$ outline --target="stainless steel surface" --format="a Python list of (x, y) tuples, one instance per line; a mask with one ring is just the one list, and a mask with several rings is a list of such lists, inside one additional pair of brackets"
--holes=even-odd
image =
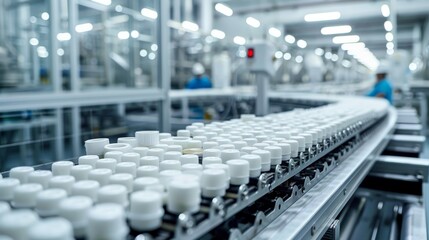
[(386, 150), (398, 152), (406, 152), (419, 153), (421, 152), (426, 139), (424, 136), (410, 135), (394, 134), (391, 138)]

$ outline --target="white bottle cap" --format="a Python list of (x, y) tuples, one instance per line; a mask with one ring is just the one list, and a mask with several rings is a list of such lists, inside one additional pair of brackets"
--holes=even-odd
[(147, 231), (156, 229), (161, 226), (161, 221), (164, 211), (162, 205), (162, 196), (160, 193), (153, 191), (139, 191), (131, 194), (130, 199), (130, 216), (129, 214), (130, 222), (130, 226), (134, 229), (140, 231)]
[(133, 182), (133, 177), (131, 174), (125, 173), (117, 173), (110, 176), (109, 184), (115, 184), (125, 186), (128, 193), (132, 192)]
[(70, 175), (74, 177), (76, 181), (85, 180), (89, 179), (88, 178), (89, 172), (93, 169), (92, 166), (88, 165), (76, 165), (71, 168)]
[(235, 149), (224, 149), (226, 150), (221, 150), (221, 153), (220, 158), (222, 159), (223, 163), (227, 163), (225, 162), (232, 159), (236, 159), (240, 158), (240, 151)]
[(70, 175), (70, 171), (71, 169), (74, 165), (74, 163), (70, 161), (57, 161), (52, 164), (51, 169), (54, 176), (63, 175)]
[(282, 138), (289, 139), (291, 136), (291, 134), (285, 131), (281, 131), (279, 132), (275, 132), (275, 136), (278, 138)]
[(188, 137), (174, 137), (172, 138), (173, 142), (174, 145), (178, 145), (182, 146), (183, 149), (186, 149), (188, 146), (188, 142), (192, 139)]
[(116, 173), (126, 173), (131, 174), (135, 179), (137, 169), (137, 165), (135, 163), (131, 162), (121, 162), (116, 165)]
[(37, 194), (41, 192), (43, 189), (42, 185), (41, 185), (37, 183), (26, 183), (28, 184), (23, 184), (18, 186), (14, 189), (13, 196), (12, 206), (16, 208), (30, 208), (35, 207), (36, 203)]
[(265, 143), (269, 145), (270, 146), (277, 144), (278, 142), (271, 140), (267, 140), (262, 142)]
[(14, 190), (20, 183), (18, 179), (12, 178), (3, 178), (5, 179), (0, 179), (0, 201), (9, 201), (13, 199), (13, 194)]
[(273, 145), (279, 147), (282, 149), (282, 160), (289, 160), (291, 156), (291, 145), (287, 143), (283, 142), (281, 143), (277, 143)]
[(235, 149), (235, 145), (231, 144), (223, 144), (219, 146), (220, 151), (221, 150), (230, 149)]
[(171, 133), (159, 133), (159, 138), (160, 140), (170, 138), (172, 137)]
[(207, 139), (210, 140), (218, 135), (216, 134), (218, 133), (211, 131), (207, 131), (204, 133), (204, 137), (205, 135)]
[(10, 237), (14, 240), (28, 240), (28, 232), (31, 226), (32, 226), (40, 220), (36, 213), (30, 210), (24, 209), (16, 210), (6, 213), (0, 217), (0, 233)]
[(247, 143), (245, 141), (239, 140), (241, 141), (234, 141), (233, 144), (235, 147), (235, 149), (241, 150), (240, 149), (247, 146)]
[(62, 189), (52, 188), (53, 189), (48, 189), (38, 193), (36, 201), (36, 210), (39, 215), (43, 217), (52, 216), (58, 215), (59, 209), (59, 205), (62, 200), (67, 198), (67, 193), (66, 191)]
[(193, 131), (197, 130), (199, 128), (196, 126), (188, 126), (187, 125), (186, 130), (189, 130), (191, 132), (191, 136), (193, 136)]
[(168, 145), (167, 151), (171, 151), (182, 152), (183, 150), (182, 146), (178, 145)]
[(80, 238), (84, 236), (87, 225), (88, 217), (88, 213), (93, 203), (90, 197), (83, 196), (73, 196), (61, 201), (59, 205), (59, 216), (64, 218), (68, 220), (72, 224), (74, 232), (74, 237)]
[(191, 124), (193, 125), (191, 126), (195, 126), (199, 128), (200, 128), (204, 127), (204, 123), (202, 122), (195, 122)]
[(250, 154), (254, 151), (259, 149), (255, 147), (250, 147), (249, 146), (241, 148), (241, 152), (245, 154), (243, 154), (241, 155)]
[(181, 170), (181, 162), (178, 160), (165, 160), (161, 162), (160, 162), (159, 166), (159, 170), (161, 171), (168, 170)]
[(107, 138), (97, 138), (95, 139), (90, 139), (85, 141), (85, 147), (87, 156), (88, 155), (95, 155), (100, 156), (104, 154), (104, 147), (109, 144), (109, 139)]
[(37, 170), (33, 172), (31, 172), (28, 176), (28, 183), (37, 183), (41, 185), (44, 189), (48, 188), (49, 184), (49, 181), (52, 177), (52, 172), (48, 170)]
[(179, 159), (182, 165), (187, 164), (198, 164), (199, 160), (198, 156), (193, 154), (187, 154), (180, 156), (180, 158)]
[(248, 154), (240, 157), (240, 159), (245, 160), (249, 163), (250, 175), (250, 177), (255, 178), (259, 177), (259, 176), (261, 173), (261, 158), (259, 155), (253, 154)]
[(104, 154), (104, 158), (112, 158), (116, 160), (118, 164), (119, 163), (122, 162), (122, 157), (123, 153), (119, 151), (109, 151)]
[(168, 147), (168, 144), (158, 144), (152, 147), (153, 148), (160, 148), (164, 150), (165, 151), (167, 151)]
[(164, 156), (164, 160), (179, 160), (182, 155), (182, 153), (177, 151), (172, 151), (168, 152), (165, 152)]
[(160, 184), (160, 182), (158, 178), (152, 177), (139, 177), (141, 178), (136, 178), (133, 183), (133, 191), (140, 191), (147, 190), (145, 189), (149, 186)]
[(183, 174), (187, 174), (194, 175), (200, 177), (203, 170), (203, 166), (201, 164), (195, 163), (191, 163), (187, 164), (184, 164), (182, 167), (182, 172)]
[(62, 218), (47, 218), (49, 219), (44, 219), (36, 223), (29, 229), (28, 234), (28, 240), (74, 240), (73, 235), (72, 226), (69, 221)]
[(212, 141), (206, 141), (208, 142), (204, 142), (203, 145), (203, 149), (214, 149), (218, 147), (220, 145), (216, 142)]
[(9, 204), (6, 202), (4, 202), (0, 201), (0, 216), (3, 216), (5, 213), (10, 212), (11, 209)]
[(99, 189), (97, 195), (97, 202), (100, 203), (115, 203), (120, 205), (124, 207), (128, 206), (127, 189), (125, 186), (117, 184), (110, 184), (105, 186), (104, 186)]
[(229, 138), (232, 142), (241, 141), (242, 141), (242, 137), (238, 135), (233, 135)]
[(117, 139), (117, 143), (126, 143), (130, 144), (132, 148), (137, 147), (138, 143), (137, 144), (137, 139), (134, 137), (121, 137)]
[(164, 153), (165, 151), (163, 149), (159, 148), (153, 148), (148, 150), (147, 156), (157, 156), (161, 162), (162, 161), (164, 160)]
[(312, 145), (316, 145), (318, 141), (318, 132), (316, 131), (306, 131), (305, 133), (311, 134), (312, 136)]
[(161, 184), (165, 186), (163, 187), (167, 187), (169, 184), (174, 178), (175, 177), (182, 174), (181, 171), (175, 170), (164, 170), (159, 173), (159, 179)]
[(21, 166), (19, 167), (15, 167), (10, 170), (9, 175), (10, 178), (14, 178), (19, 180), (21, 184), (27, 183), (28, 177), (29, 174), (34, 171), (34, 169), (33, 167), (25, 166)]
[(80, 157), (79, 156), (78, 163), (80, 165), (89, 165), (93, 167), (94, 169), (95, 167), (96, 161), (100, 158), (96, 155), (85, 155)]
[(110, 203), (104, 203), (97, 205), (90, 210), (88, 216), (88, 221), (87, 234), (88, 240), (112, 239), (126, 239), (128, 232), (128, 228), (125, 221), (125, 214), (122, 206), (118, 204)]
[(204, 157), (202, 160), (202, 164), (204, 167), (209, 164), (222, 163), (222, 159), (218, 157)]
[(282, 141), (284, 142), (282, 143), (286, 143), (290, 145), (291, 149), (291, 157), (298, 157), (298, 141), (296, 140), (292, 140), (293, 139), (289, 140)]
[(180, 137), (185, 137), (189, 138), (190, 136), (191, 135), (189, 130), (178, 130), (177, 132), (177, 136)]
[(132, 151), (132, 146), (130, 144), (126, 143), (111, 143), (113, 144), (108, 144), (104, 146), (104, 153), (106, 153), (110, 151), (119, 151), (123, 153), (133, 152)]
[(199, 140), (192, 140), (194, 139), (188, 141), (186, 149), (195, 148), (202, 148), (202, 142)]
[(72, 188), (72, 196), (85, 196), (91, 198), (92, 201), (95, 201), (97, 196), (97, 192), (100, 187), (100, 185), (97, 181), (91, 180), (83, 180), (75, 183)]
[(266, 147), (271, 146), (267, 143), (264, 143), (260, 142), (262, 143), (257, 143), (252, 146), (262, 150)]
[(207, 141), (208, 141), (207, 137), (205, 136), (195, 136), (194, 135), (193, 140), (197, 140), (201, 142), (202, 144)]
[(149, 149), (150, 148), (144, 147), (134, 147), (133, 150), (133, 152), (137, 153), (141, 156), (139, 157), (143, 157), (146, 156)]
[(305, 151), (305, 138), (301, 136), (293, 136), (289, 139), (294, 140), (296, 140), (298, 143), (298, 152), (301, 152)]
[(258, 143), (262, 143), (264, 141), (268, 140), (268, 136), (266, 135), (258, 135), (254, 137), (257, 139)]
[(313, 142), (312, 135), (313, 134), (306, 133), (302, 133), (298, 135), (304, 137), (305, 148), (311, 148)]
[(200, 207), (201, 195), (200, 184), (192, 178), (181, 177), (176, 179), (168, 184), (167, 208), (171, 213), (179, 214), (185, 212), (189, 212), (193, 213), (198, 211)]
[(62, 189), (66, 191), (68, 195), (71, 194), (72, 188), (75, 182), (75, 178), (72, 176), (55, 176), (51, 178), (49, 182), (49, 188), (55, 188)]
[(252, 138), (245, 138), (242, 140), (246, 142), (248, 146), (252, 146), (258, 142), (259, 141), (255, 138), (251, 137)]
[(159, 167), (159, 163), (160, 161), (158, 157), (156, 156), (147, 156), (140, 158), (139, 165), (142, 166), (154, 166)]
[(216, 140), (219, 145), (219, 146), (225, 144), (231, 144), (232, 142), (231, 140), (224, 138), (221, 137), (217, 139)]
[(203, 158), (208, 157), (220, 157), (221, 151), (222, 150), (211, 148), (213, 149), (205, 149), (203, 152)]
[(137, 140), (139, 146), (144, 147), (151, 147), (157, 144), (159, 144), (159, 131), (137, 131), (135, 134), (135, 136)]
[(101, 186), (107, 185), (109, 181), (110, 176), (112, 175), (112, 171), (111, 169), (101, 168), (99, 169), (94, 169), (90, 171), (88, 178), (89, 180), (93, 180), (97, 181), (100, 185)]
[(227, 178), (225, 171), (221, 169), (205, 169), (202, 173), (201, 179), (202, 195), (206, 197), (210, 197), (223, 196), (225, 195), (226, 184)]
[(232, 185), (236, 185), (247, 184), (249, 181), (249, 175), (250, 173), (249, 164), (246, 160), (236, 159), (232, 159), (234, 160), (229, 160), (225, 163), (229, 166), (230, 174), (230, 182)]
[(140, 165), (140, 154), (133, 152), (129, 152), (131, 153), (124, 153), (122, 156), (122, 162), (132, 162), (136, 164), (138, 166), (139, 163)]
[(156, 179), (159, 175), (159, 167), (157, 166), (147, 165), (145, 166), (141, 166), (137, 168), (137, 177), (156, 177)]
[(96, 169), (110, 169), (112, 172), (113, 174), (115, 171), (117, 162), (116, 159), (110, 158), (105, 158), (97, 160), (96, 165)]

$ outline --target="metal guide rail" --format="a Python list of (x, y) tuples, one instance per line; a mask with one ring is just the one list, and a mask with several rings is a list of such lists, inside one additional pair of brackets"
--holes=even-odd
[[(261, 174), (258, 179), (251, 179), (248, 185), (234, 186), (230, 187), (224, 197), (217, 197), (212, 199), (202, 198), (200, 211), (194, 214), (184, 213), (178, 215), (167, 212), (163, 218), (163, 223), (160, 229), (142, 234), (137, 232), (130, 232), (129, 239), (195, 239), (205, 236), (210, 238), (210, 232), (215, 229), (219, 233), (223, 231), (215, 228), (227, 224), (232, 217), (245, 216), (248, 209), (270, 206), (274, 205), (278, 211), (274, 211), (269, 214), (262, 211), (257, 213), (253, 218), (255, 224), (242, 235), (238, 230), (232, 231), (231, 238), (240, 237), (249, 238), (261, 230), (295, 202), (299, 198), (337, 165), (339, 161), (352, 151), (356, 143), (360, 142), (361, 134), (380, 120), (373, 118), (350, 126), (341, 130), (333, 136), (299, 153), (299, 157), (285, 160), (281, 164), (274, 167), (268, 172)], [(289, 181), (296, 182), (291, 187)], [(269, 205), (263, 203), (267, 201), (272, 203)]]

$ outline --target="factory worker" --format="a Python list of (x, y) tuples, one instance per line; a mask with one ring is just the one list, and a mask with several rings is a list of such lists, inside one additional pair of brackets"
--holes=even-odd
[(388, 68), (386, 65), (382, 64), (381, 63), (376, 72), (376, 82), (373, 88), (367, 95), (368, 96), (375, 97), (384, 98), (387, 100), (392, 104), (393, 99), (392, 98), (393, 93), (391, 84), (387, 78)]
[(186, 85), (185, 87), (188, 89), (195, 89), (208, 88), (212, 88), (212, 84), (208, 77), (204, 75), (205, 71), (204, 66), (200, 63), (195, 63), (193, 66), (192, 73), (193, 71), (194, 76)]

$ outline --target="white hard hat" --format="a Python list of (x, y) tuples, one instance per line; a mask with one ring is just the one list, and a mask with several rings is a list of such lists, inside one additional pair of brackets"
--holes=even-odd
[(193, 67), (192, 71), (194, 75), (200, 75), (204, 74), (205, 70), (204, 66), (200, 63), (195, 63), (193, 66)]
[(385, 63), (380, 63), (380, 64), (377, 69), (376, 72), (376, 74), (387, 74), (389, 72), (389, 68), (387, 64)]

